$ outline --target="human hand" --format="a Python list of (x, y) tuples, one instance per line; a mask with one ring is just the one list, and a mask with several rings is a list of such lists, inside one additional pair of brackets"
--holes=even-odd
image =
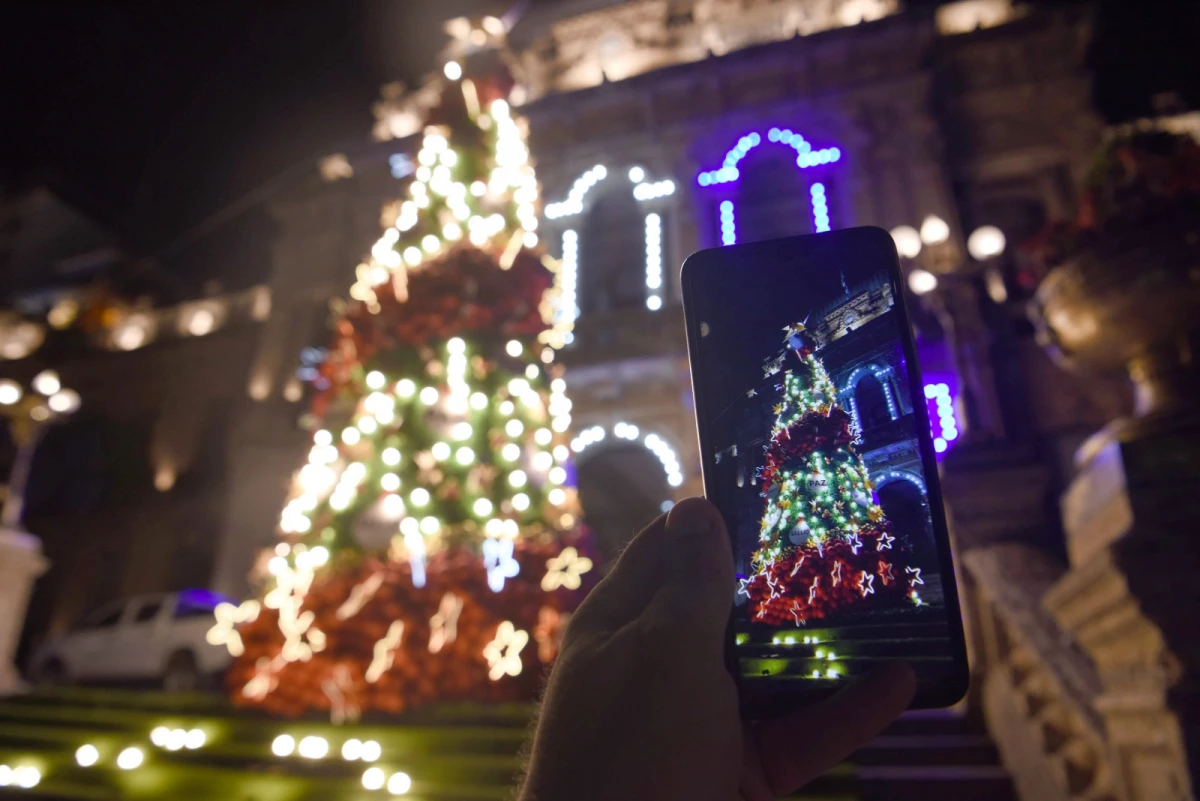
[(541, 709), (521, 801), (653, 800), (767, 801), (790, 792), (826, 771), (885, 727), (907, 707), (915, 690), (915, 676), (907, 665), (885, 665), (820, 704), (780, 718), (746, 726), (739, 718), (736, 684), (724, 665), (723, 652), (734, 574), (731, 550), (722, 517), (709, 502), (696, 498), (684, 500), (637, 535), (607, 577), (591, 593), (570, 621)]

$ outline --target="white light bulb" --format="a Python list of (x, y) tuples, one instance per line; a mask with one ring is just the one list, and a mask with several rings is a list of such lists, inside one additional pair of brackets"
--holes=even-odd
[(342, 758), (348, 761), (356, 761), (361, 757), (362, 747), (362, 742), (356, 738), (351, 738), (344, 743), (341, 750)]
[(321, 446), (329, 446), (332, 442), (332, 434), (327, 430), (322, 429), (315, 432), (313, 438), (314, 444)]
[(135, 746), (130, 746), (120, 752), (117, 759), (117, 766), (123, 770), (131, 770), (136, 768), (142, 764), (144, 760), (144, 754), (141, 749)]
[(553, 434), (549, 429), (541, 428), (535, 432), (534, 437), (536, 444), (543, 446), (548, 445), (552, 440)]
[(469, 465), (474, 462), (475, 456), (473, 449), (466, 447), (460, 447), (457, 451), (455, 455), (456, 460), (460, 465), (465, 466)]
[(433, 254), (437, 252), (440, 246), (440, 242), (437, 237), (432, 234), (428, 234), (422, 238), (421, 243), (423, 249), (428, 253)]
[(81, 402), (79, 394), (73, 390), (69, 389), (62, 389), (54, 394), (48, 399), (47, 404), (51, 410), (57, 413), (64, 414), (70, 413), (78, 409)]
[(474, 392), (470, 397), (470, 404), (473, 409), (480, 411), (486, 408), (488, 404), (488, 398), (483, 392)]
[(357, 426), (363, 433), (369, 435), (377, 432), (378, 424), (374, 417), (363, 417), (357, 422)]
[(436, 387), (428, 386), (420, 390), (419, 398), (421, 402), (427, 405), (432, 405), (437, 402), (440, 393)]
[(462, 67), (457, 61), (449, 61), (444, 66), (443, 71), (446, 78), (452, 81), (458, 81), (462, 76)]
[(300, 757), (311, 759), (322, 759), (328, 752), (328, 743), (323, 737), (311, 735), (303, 738), (298, 745), (297, 752)]
[(932, 273), (923, 269), (913, 269), (908, 276), (908, 281), (909, 287), (914, 294), (918, 295), (922, 295), (932, 291), (938, 287), (938, 278)]
[(383, 490), (390, 492), (394, 492), (400, 488), (401, 484), (400, 477), (394, 473), (385, 473), (380, 479), (380, 485)]
[(464, 421), (460, 421), (453, 426), (451, 430), (451, 435), (453, 439), (460, 441), (469, 439), (473, 433), (473, 429), (470, 423)]
[(548, 476), (549, 482), (556, 484), (561, 484), (565, 482), (567, 477), (566, 470), (560, 466), (556, 466), (549, 470)]
[(515, 488), (520, 488), (526, 485), (527, 481), (527, 476), (523, 470), (515, 470), (509, 474), (508, 479), (509, 485)]
[(531, 380), (536, 380), (539, 374), (539, 368), (535, 365), (531, 364), (527, 366), (525, 373), (527, 379), (533, 381)]
[(295, 740), (291, 735), (281, 734), (276, 737), (272, 743), (272, 752), (279, 757), (286, 757), (291, 755), (295, 748)]
[(75, 753), (76, 763), (82, 767), (89, 767), (95, 764), (99, 758), (99, 753), (97, 748), (91, 744), (86, 744), (79, 747)]
[(440, 461), (444, 461), (450, 457), (451, 453), (451, 448), (449, 444), (445, 442), (437, 442), (431, 447), (430, 451), (434, 458)]
[(479, 498), (474, 502), (473, 509), (475, 514), (480, 517), (487, 517), (493, 512), (493, 504), (488, 498)]
[(513, 414), (515, 407), (512, 401), (506, 400), (500, 404), (499, 409), (501, 415), (506, 416)]
[(0, 382), (0, 404), (7, 405), (12, 405), (16, 403), (21, 399), (23, 392), (19, 384), (10, 379), (2, 379)]
[(530, 506), (530, 499), (525, 493), (519, 493), (512, 497), (512, 506), (519, 511), (525, 511)]
[(344, 443), (350, 445), (356, 445), (361, 439), (361, 433), (358, 428), (348, 427), (343, 430), (341, 437)]
[(61, 381), (57, 373), (52, 370), (44, 370), (35, 376), (32, 381), (33, 388), (42, 395), (51, 396), (58, 392), (61, 388)]
[(399, 450), (393, 447), (388, 447), (381, 453), (381, 458), (385, 465), (394, 466), (399, 464), (401, 460), (401, 454)]
[(553, 456), (556, 461), (564, 462), (569, 458), (570, 452), (569, 448), (565, 445), (560, 444), (554, 447), (553, 452)]
[(506, 351), (509, 356), (516, 357), (522, 353), (523, 347), (519, 341), (515, 340), (510, 340), (506, 345)]
[(922, 243), (920, 235), (915, 228), (905, 225), (894, 227), (890, 232), (898, 253), (903, 259), (915, 259), (922, 249)]
[(505, 424), (505, 431), (508, 436), (515, 437), (521, 435), (524, 430), (524, 426), (519, 420), (511, 419)]
[(376, 741), (372, 740), (365, 740), (362, 745), (361, 760), (367, 762), (375, 762), (380, 758), (382, 753), (380, 744)]
[(566, 500), (566, 492), (561, 488), (556, 487), (548, 493), (548, 499), (551, 504), (555, 506), (560, 506), (564, 504)]
[(427, 516), (420, 521), (420, 529), (422, 533), (428, 536), (436, 534), (440, 527), (440, 523), (437, 518), (431, 516)]
[(551, 454), (542, 450), (533, 456), (532, 463), (534, 468), (540, 471), (546, 471), (550, 469), (553, 463), (553, 458)]
[(421, 487), (414, 489), (410, 495), (410, 500), (413, 506), (418, 507), (423, 507), (430, 501), (430, 493), (425, 489)]
[(382, 372), (378, 371), (371, 371), (366, 376), (365, 382), (368, 388), (375, 390), (383, 388), (386, 383), (386, 378)]
[(1001, 255), (1005, 250), (1006, 239), (1002, 231), (995, 226), (985, 225), (978, 228), (968, 237), (967, 248), (971, 256), (977, 260), (982, 261)]
[(458, 337), (452, 337), (447, 343), (447, 352), (451, 354), (461, 354), (465, 353), (466, 345), (464, 340)]
[(380, 767), (372, 767), (364, 771), (362, 778), (362, 784), (365, 789), (372, 791), (382, 789), (386, 781), (386, 774)]
[(519, 446), (514, 443), (508, 443), (502, 448), (501, 453), (502, 458), (510, 462), (514, 462), (520, 457), (521, 451)]
[(206, 735), (202, 729), (194, 728), (187, 731), (185, 743), (186, 748), (190, 750), (195, 750), (202, 747), (206, 743), (207, 739)]
[(387, 791), (393, 795), (402, 795), (407, 793), (411, 788), (412, 782), (408, 774), (403, 772), (396, 772), (387, 780)]
[(927, 245), (938, 245), (948, 241), (950, 234), (950, 227), (946, 221), (935, 215), (928, 215), (922, 223), (919, 234), (922, 241)]

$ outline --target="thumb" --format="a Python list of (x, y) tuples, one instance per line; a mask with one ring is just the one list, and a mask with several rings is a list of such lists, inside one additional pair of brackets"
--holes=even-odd
[(688, 498), (675, 505), (667, 516), (665, 527), (663, 566), (663, 582), (655, 601), (677, 626), (697, 634), (702, 640), (721, 646), (730, 612), (734, 578), (732, 548), (722, 516), (712, 504), (701, 498)]

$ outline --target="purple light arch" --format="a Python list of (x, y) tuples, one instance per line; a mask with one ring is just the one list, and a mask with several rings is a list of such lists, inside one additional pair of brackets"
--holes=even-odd
[[(772, 127), (767, 131), (766, 141), (791, 147), (796, 153), (796, 167), (802, 169), (838, 162), (842, 156), (840, 148), (834, 147), (816, 149), (800, 134), (785, 128)], [(697, 182), (702, 188), (737, 182), (740, 177), (738, 165), (748, 152), (763, 143), (763, 136), (755, 130), (742, 136), (726, 154), (720, 168), (699, 172)], [(830, 231), (830, 220), (825, 185), (820, 182), (814, 182), (809, 186), (815, 232)], [(722, 245), (734, 245), (737, 240), (736, 231), (735, 206), (732, 200), (726, 199), (719, 204)]]

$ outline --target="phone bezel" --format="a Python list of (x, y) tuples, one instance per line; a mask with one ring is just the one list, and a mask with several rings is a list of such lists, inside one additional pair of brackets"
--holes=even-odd
[[(777, 259), (782, 250), (795, 262), (808, 263), (816, 252), (825, 256), (842, 248), (878, 261), (887, 273), (901, 325), (900, 334), (918, 428), (917, 435), (942, 580), (946, 613), (954, 664), (952, 678), (919, 686), (910, 709), (942, 708), (952, 705), (964, 697), (970, 680), (960, 604), (936, 458), (925, 399), (915, 395), (923, 385), (904, 292), (898, 256), (891, 236), (881, 228), (868, 226), (800, 236), (700, 250), (685, 259), (680, 272), (691, 379), (701, 454), (702, 476), (707, 496), (715, 462), (708, 431), (708, 413), (697, 378), (703, 367), (698, 355), (699, 332), (692, 299), (705, 269), (725, 269), (732, 260), (742, 265), (758, 253)], [(743, 715), (749, 718), (772, 717), (796, 706), (808, 704), (835, 693), (840, 687), (798, 688), (793, 684), (774, 683), (767, 679), (754, 679), (753, 688), (745, 687), (737, 669), (731, 606), (730, 624), (726, 636), (726, 661), (738, 682)], [(730, 549), (736, 548), (731, 535)]]

